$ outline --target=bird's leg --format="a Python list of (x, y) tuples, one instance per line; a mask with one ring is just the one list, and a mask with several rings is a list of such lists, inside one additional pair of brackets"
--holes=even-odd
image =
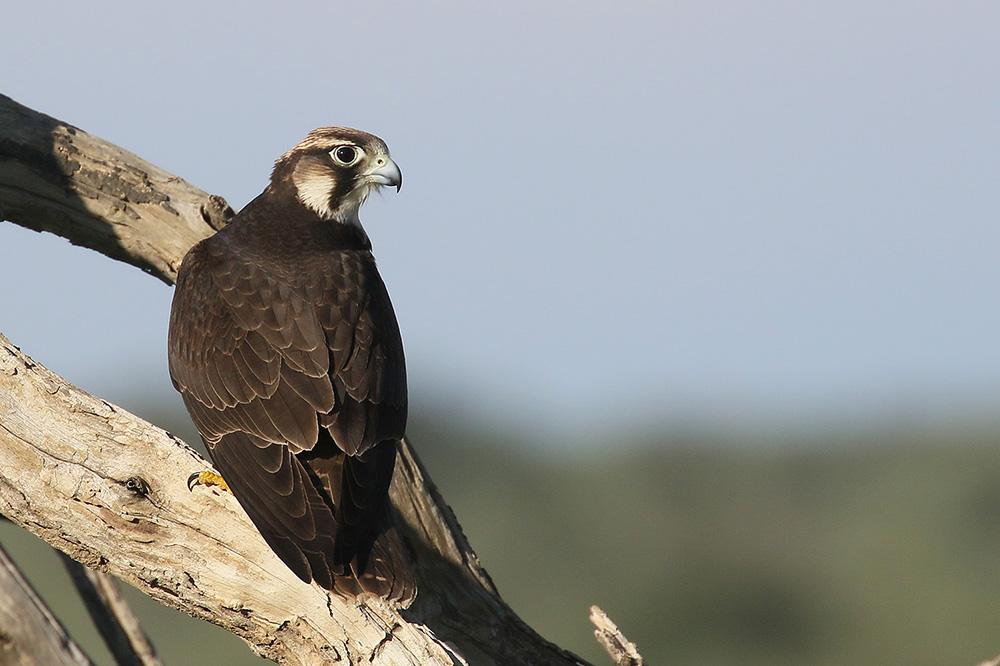
[(232, 493), (231, 489), (223, 478), (219, 474), (206, 470), (193, 473), (188, 479), (187, 483), (189, 490), (193, 492), (194, 486), (199, 485), (215, 486), (226, 492)]

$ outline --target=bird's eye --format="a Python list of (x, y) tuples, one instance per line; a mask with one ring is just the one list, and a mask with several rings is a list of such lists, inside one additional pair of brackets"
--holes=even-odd
[(362, 153), (356, 146), (341, 146), (331, 151), (331, 155), (336, 163), (342, 166), (351, 166), (358, 161)]

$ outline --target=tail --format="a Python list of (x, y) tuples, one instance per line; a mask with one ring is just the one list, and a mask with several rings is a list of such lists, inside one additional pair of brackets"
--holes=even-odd
[(405, 545), (394, 519), (394, 512), (388, 497), (388, 491), (395, 463), (397, 444), (396, 440), (385, 440), (357, 456), (349, 456), (337, 449), (331, 454), (330, 447), (323, 446), (325, 437), (321, 434), (320, 441), (313, 452), (298, 455), (323, 497), (330, 502), (337, 526), (332, 556), (335, 590), (355, 596), (364, 592), (384, 598), (402, 607), (407, 607), (416, 595), (416, 586)]
[(325, 429), (321, 429), (320, 443), (311, 451), (293, 455), (285, 445), (269, 444), (244, 433), (229, 433), (209, 448), (216, 466), (269, 546), (298, 577), (348, 597), (367, 593), (378, 596), (400, 607), (408, 607), (416, 594), (416, 586), (405, 545), (395, 523), (388, 490), (395, 461), (396, 441), (385, 440), (359, 456), (346, 456), (331, 440), (324, 442)]

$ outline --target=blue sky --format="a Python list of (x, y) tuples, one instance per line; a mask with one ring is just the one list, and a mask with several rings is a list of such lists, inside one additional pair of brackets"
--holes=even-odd
[[(1000, 81), (1000, 6), (993, 2), (632, 2), (431, 2), (317, 2), (25, 3), (6, 9), (0, 49), (0, 92), (128, 149), (240, 207), (265, 187), (272, 161), (317, 125), (353, 125), (383, 137), (404, 173), (404, 188), (370, 201), (361, 212), (403, 328), (415, 410), (442, 401), (508, 423), (557, 433), (648, 422), (677, 423), (820, 418), (832, 423), (950, 413), (990, 416), (1000, 402)], [(172, 397), (163, 351), (171, 290), (146, 276), (58, 240), (0, 223), (0, 329), (27, 353), (91, 391), (124, 402), (139, 392)]]

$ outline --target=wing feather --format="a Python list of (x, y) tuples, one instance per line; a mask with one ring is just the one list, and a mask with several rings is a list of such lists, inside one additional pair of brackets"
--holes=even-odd
[(328, 252), (319, 257), (304, 256), (293, 276), (269, 271), (266, 264), (219, 244), (218, 235), (195, 246), (181, 268), (171, 319), (169, 348), (171, 375), (224, 478), (270, 546), (301, 579), (354, 594), (361, 589), (413, 597), (413, 582), (386, 500), (397, 440), (404, 433), (406, 409), (406, 380), (398, 329), (385, 288), (368, 252)]

